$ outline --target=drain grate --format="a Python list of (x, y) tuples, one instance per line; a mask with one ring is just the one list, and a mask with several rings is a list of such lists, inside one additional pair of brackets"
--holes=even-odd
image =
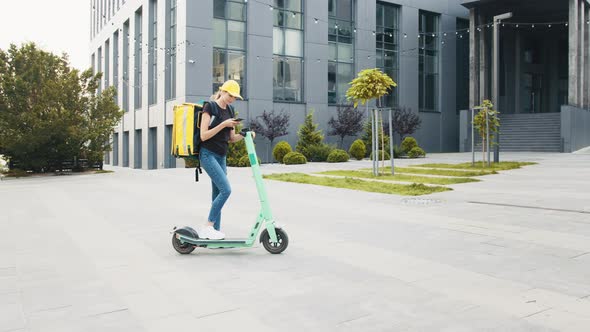
[(402, 203), (409, 205), (429, 205), (438, 204), (442, 203), (442, 201), (437, 199), (419, 198), (404, 198), (406, 199), (402, 199)]

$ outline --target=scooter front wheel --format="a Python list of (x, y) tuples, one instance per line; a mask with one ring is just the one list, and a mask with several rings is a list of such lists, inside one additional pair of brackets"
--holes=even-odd
[(190, 254), (195, 248), (194, 246), (188, 243), (181, 243), (181, 242), (177, 237), (175, 232), (172, 237), (172, 244), (174, 248), (178, 253), (183, 254)]
[(287, 234), (283, 229), (277, 228), (275, 230), (277, 237), (278, 242), (272, 242), (269, 234), (267, 230), (263, 230), (260, 236), (260, 241), (268, 252), (272, 254), (279, 254), (283, 252), (287, 248), (289, 241)]

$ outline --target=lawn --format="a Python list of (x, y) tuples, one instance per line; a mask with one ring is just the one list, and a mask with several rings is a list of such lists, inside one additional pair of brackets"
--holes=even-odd
[(480, 161), (475, 163), (473, 166), (471, 162), (456, 164), (436, 163), (428, 164), (412, 165), (411, 167), (439, 168), (450, 169), (461, 169), (476, 170), (474, 169), (483, 170), (508, 170), (521, 168), (523, 166), (534, 165), (537, 163), (531, 162), (518, 162), (508, 161), (496, 163), (491, 163), (491, 167), (488, 167), (487, 164)]
[(301, 183), (317, 185), (340, 188), (380, 193), (413, 196), (424, 195), (438, 192), (449, 191), (453, 189), (441, 186), (428, 186), (416, 183), (406, 185), (402, 184), (387, 183), (372, 181), (367, 181), (351, 178), (338, 178), (311, 176), (303, 173), (284, 173), (282, 174), (273, 174), (264, 176), (265, 179), (282, 181), (286, 182)]
[(330, 175), (350, 177), (397, 181), (417, 183), (421, 183), (443, 185), (458, 184), (462, 183), (477, 182), (481, 180), (464, 177), (439, 177), (419, 176), (404, 174), (398, 174), (392, 175), (389, 173), (384, 174), (377, 177), (372, 174), (372, 172), (366, 171), (349, 171), (338, 170), (334, 171), (329, 171), (318, 173), (316, 174), (321, 174)]

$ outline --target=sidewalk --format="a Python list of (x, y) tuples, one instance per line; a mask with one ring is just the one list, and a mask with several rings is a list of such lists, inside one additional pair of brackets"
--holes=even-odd
[[(590, 322), (590, 154), (503, 153), (502, 160), (539, 162), (532, 166), (479, 178), (482, 182), (453, 185), (454, 191), (418, 197), (396, 196), (266, 180), (273, 216), (288, 231), (290, 246), (282, 255), (271, 255), (262, 248), (214, 250), (198, 249), (190, 255), (179, 255), (171, 247), (172, 226), (201, 225), (207, 217), (211, 186), (206, 175), (196, 184), (193, 169), (165, 169), (150, 172), (110, 166), (116, 173), (0, 181), (0, 331), (171, 331), (179, 329), (206, 331), (227, 331), (234, 328), (249, 331), (511, 331), (589, 331)], [(241, 237), (247, 234), (258, 212), (257, 194), (249, 168), (229, 168), (232, 194), (224, 211), (222, 226), (228, 237)], [(371, 168), (370, 161), (353, 161), (341, 164), (315, 163), (304, 165), (262, 165), (262, 172), (312, 172), (335, 169)], [(396, 160), (396, 167), (419, 163), (471, 161), (471, 153), (433, 154), (421, 160)]]

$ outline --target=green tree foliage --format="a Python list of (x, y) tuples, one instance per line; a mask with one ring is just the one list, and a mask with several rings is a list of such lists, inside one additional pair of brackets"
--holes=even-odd
[(387, 75), (376, 68), (371, 69), (367, 69), (360, 71), (355, 79), (350, 83), (351, 87), (346, 92), (347, 99), (354, 102), (354, 107), (356, 108), (359, 101), (363, 104), (374, 98), (378, 98), (388, 93), (388, 90), (398, 85)]
[(324, 137), (321, 131), (317, 129), (318, 126), (319, 125), (313, 122), (313, 112), (310, 112), (306, 117), (304, 123), (300, 127), (298, 133), (299, 140), (296, 146), (296, 151), (301, 153), (308, 158), (310, 158), (305, 154), (309, 153), (307, 151), (308, 147), (320, 145), (323, 141)]
[(486, 112), (488, 121), (489, 131), (490, 146), (493, 146), (495, 143), (495, 136), (500, 128), (499, 112), (493, 108), (495, 107), (490, 100), (484, 100), (482, 104), (478, 107), (484, 107), (474, 117), (474, 125), (479, 134), (482, 139), (482, 145), (483, 159), (485, 163), (487, 149), (486, 151), (487, 144), (486, 139), (487, 135), (486, 126)]
[(81, 73), (77, 70), (69, 67), (67, 55), (58, 56), (40, 49), (32, 42), (21, 46), (11, 45), (8, 50), (0, 50), (0, 153), (19, 163), (21, 168), (30, 168), (36, 170), (47, 169), (64, 160), (87, 159), (92, 163), (102, 160), (104, 153), (110, 150), (111, 146), (109, 139), (114, 127), (120, 120), (123, 114), (114, 101), (116, 90), (111, 87), (97, 94), (101, 73), (94, 75), (90, 69)]

